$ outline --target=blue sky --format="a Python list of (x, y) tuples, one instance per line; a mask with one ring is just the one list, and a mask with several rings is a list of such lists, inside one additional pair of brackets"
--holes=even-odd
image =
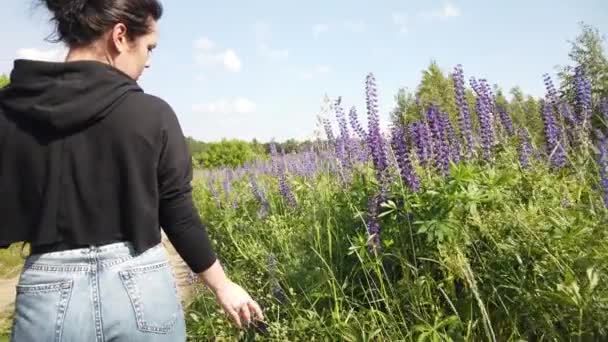
[[(158, 48), (153, 53), (152, 66), (139, 81), (145, 91), (163, 98), (176, 110), (185, 134), (206, 141), (232, 138), (282, 141), (291, 137), (299, 139), (312, 136), (325, 93), (332, 98), (342, 95), (344, 107), (356, 106), (362, 121), (365, 122), (365, 77), (370, 71), (376, 75), (383, 125), (394, 102), (394, 96), (400, 87), (413, 89), (419, 81), (422, 70), (434, 59), (447, 73), (458, 63), (464, 64), (465, 77), (484, 77), (506, 90), (518, 84), (526, 93), (543, 96), (542, 73), (555, 74), (555, 66), (568, 63), (569, 41), (577, 35), (579, 20), (593, 25), (608, 36), (608, 0), (599, 0), (427, 1), (344, 1), (294, 0), (224, 1), (172, 1), (164, 0), (165, 13), (159, 24), (160, 36)], [(14, 58), (58, 59), (62, 57), (62, 46), (43, 41), (52, 31), (45, 7), (32, 8), (33, 0), (4, 0), (2, 8), (0, 59), (0, 73), (9, 73)]]

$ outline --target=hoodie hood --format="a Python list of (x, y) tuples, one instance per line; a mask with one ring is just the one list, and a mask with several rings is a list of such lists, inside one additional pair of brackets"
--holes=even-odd
[(0, 91), (0, 104), (4, 109), (18, 118), (22, 118), (57, 132), (65, 132), (81, 130), (102, 119), (110, 113), (115, 104), (130, 92), (142, 92), (136, 81), (121, 71), (107, 64), (95, 61), (51, 62), (19, 59), (14, 62), (14, 67), (10, 76), (10, 84)]

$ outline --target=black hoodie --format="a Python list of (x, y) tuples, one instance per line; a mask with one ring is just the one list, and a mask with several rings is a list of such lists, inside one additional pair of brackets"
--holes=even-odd
[(0, 248), (5, 248), (12, 243), (22, 241), (38, 246), (61, 243), (76, 246), (96, 245), (118, 241), (131, 241), (138, 254), (159, 243), (161, 226), (178, 252), (194, 272), (204, 271), (215, 262), (215, 255), (192, 199), (192, 170), (191, 157), (176, 115), (165, 101), (144, 93), (133, 79), (112, 66), (96, 61), (52, 62), (16, 60), (8, 86), (0, 90), (0, 236)]

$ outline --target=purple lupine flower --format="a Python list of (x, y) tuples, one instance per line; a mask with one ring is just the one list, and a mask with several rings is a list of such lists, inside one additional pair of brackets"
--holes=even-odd
[(544, 83), (547, 91), (547, 99), (549, 103), (553, 105), (557, 105), (559, 101), (558, 98), (558, 94), (554, 85), (549, 75), (545, 73), (546, 74), (543, 74)]
[(297, 204), (296, 201), (295, 197), (292, 192), (287, 182), (287, 180), (285, 175), (282, 171), (279, 176), (279, 191), (280, 193), (290, 206), (294, 206)]
[[(273, 174), (278, 177), (279, 185), (279, 191), (286, 200), (290, 205), (295, 205), (296, 203), (294, 195), (292, 194), (286, 179), (285, 172), (285, 162), (284, 158), (278, 155), (275, 143), (273, 141), (270, 145)], [(284, 150), (282, 150), (282, 154), (284, 154)]]
[(275, 254), (271, 252), (267, 258), (267, 269), (268, 269), (271, 286), (271, 292), (273, 297), (277, 300), (279, 304), (285, 304), (289, 299), (282, 287), (281, 287), (277, 278), (278, 270), (278, 262)]
[(336, 141), (335, 150), (336, 155), (338, 159), (340, 162), (341, 167), (346, 167), (348, 162), (347, 161), (347, 157), (346, 146), (344, 140), (340, 138), (339, 137)]
[(251, 187), (252, 187), (252, 192), (254, 196), (260, 205), (260, 208), (258, 212), (258, 218), (262, 218), (267, 216), (268, 212), (269, 212), (270, 206), (267, 200), (263, 189), (259, 186), (253, 173), (250, 173), (249, 175)]
[(271, 164), (271, 171), (272, 175), (277, 176), (282, 172), (283, 168), (282, 168), (284, 160), (277, 150), (276, 143), (271, 141), (270, 146), (271, 159), (270, 157)]
[(555, 120), (551, 106), (547, 101), (543, 101), (542, 108), (542, 113), (546, 143), (546, 152), (551, 165), (556, 168), (560, 168), (565, 166), (565, 153), (562, 145), (560, 142), (560, 132)]
[(381, 249), (381, 240), (380, 236), (381, 232), (381, 227), (379, 221), (379, 211), (381, 200), (381, 195), (374, 195), (368, 202), (367, 214), (366, 223), (368, 235), (369, 236), (368, 243), (368, 250), (372, 253), (378, 253)]
[(217, 209), (218, 207), (219, 209), (221, 205), (220, 202), (220, 196), (214, 186), (214, 179), (212, 175), (210, 175), (207, 179), (207, 184), (210, 191), (215, 200)]
[(364, 140), (367, 139), (367, 135), (365, 131), (361, 125), (359, 121), (357, 112), (355, 106), (352, 106), (349, 112), (349, 118), (351, 126), (354, 132), (356, 132), (360, 139)]
[(234, 172), (231, 168), (226, 168), (225, 170), (225, 174), (223, 182), (225, 196), (227, 201), (230, 202), (232, 208), (235, 209), (239, 206), (238, 205), (237, 198), (232, 196), (232, 185), (233, 181), (235, 178)]
[(461, 156), (460, 143), (455, 133), (454, 129), (447, 113), (440, 113), (441, 122), (442, 126), (442, 129), (446, 135), (449, 152), (449, 157), (452, 162), (457, 163), (460, 161)]
[(445, 132), (439, 112), (435, 105), (433, 105), (428, 108), (427, 118), (432, 138), (432, 147), (433, 151), (434, 165), (441, 174), (446, 175), (449, 169), (449, 149), (446, 142), (445, 136)]
[(602, 130), (596, 128), (594, 131), (595, 133), (596, 140), (600, 141), (604, 139), (606, 137)]
[(328, 141), (330, 144), (334, 142), (335, 140), (335, 136), (334, 136), (332, 128), (331, 123), (328, 119), (323, 119), (323, 123), (326, 134)]
[(468, 103), (465, 96), (465, 80), (462, 65), (458, 64), (455, 69), (453, 76), (456, 99), (456, 103), (459, 111), (458, 121), (461, 134), (465, 143), (464, 150), (466, 160), (472, 159), (473, 139), (470, 118), (470, 112)]
[(600, 158), (599, 157), (600, 177), (600, 183), (602, 190), (603, 198), (605, 206), (608, 208), (608, 139), (602, 139), (599, 144)]
[(231, 190), (232, 172), (231, 169), (226, 168), (223, 180), (223, 185), (224, 193), (227, 200), (230, 196)]
[(469, 82), (471, 86), (475, 93), (479, 94), (481, 91), (480, 85), (479, 84), (476, 78), (472, 77), (469, 80)]
[(590, 120), (592, 107), (591, 84), (590, 80), (586, 76), (582, 66), (577, 66), (575, 69), (575, 73), (576, 101), (578, 112), (578, 118), (580, 123), (586, 123)]
[(481, 140), (483, 152), (483, 156), (486, 161), (490, 160), (493, 154), (494, 137), (492, 123), (493, 122), (490, 107), (489, 95), (486, 82), (481, 79), (479, 83), (473, 78), (471, 78), (470, 82), (477, 95), (477, 99), (476, 108), (479, 119), (481, 134)]
[[(494, 134), (494, 123), (499, 124), (496, 120), (496, 110), (495, 95), (493, 94), (491, 86), (488, 83), (486, 79), (480, 79), (479, 81), (481, 90), (484, 95), (486, 103), (491, 119), (492, 135), (492, 140)], [(491, 141), (492, 146), (494, 144), (494, 140)]]
[(500, 117), (500, 120), (502, 125), (507, 132), (509, 136), (513, 136), (515, 134), (512, 120), (505, 107), (501, 106), (497, 106), (497, 110)]
[(304, 159), (304, 175), (305, 177), (310, 179), (314, 175), (317, 170), (317, 162), (316, 155), (312, 150), (307, 152), (306, 151), (306, 156)]
[(335, 103), (334, 108), (336, 113), (336, 117), (339, 124), (340, 134), (339, 142), (337, 148), (337, 152), (338, 156), (342, 163), (342, 167), (350, 167), (350, 157), (352, 153), (351, 141), (345, 114), (340, 104), (341, 99), (339, 98)]
[(561, 115), (572, 124), (577, 124), (577, 120), (570, 109), (568, 105), (559, 100), (558, 94), (553, 82), (550, 76), (546, 72), (543, 76), (545, 87), (547, 91), (547, 95), (546, 97), (548, 102), (553, 106), (557, 107), (559, 110), (560, 115)]
[(605, 125), (608, 125), (608, 97), (605, 98), (604, 97), (600, 104), (600, 111), (605, 121)]
[(532, 151), (532, 148), (530, 143), (530, 139), (527, 131), (523, 128), (519, 128), (518, 131), (519, 142), (518, 151), (518, 155), (520, 164), (524, 169), (528, 168), (530, 164), (529, 157)]
[(559, 102), (557, 106), (559, 112), (567, 121), (569, 123), (573, 126), (577, 124), (577, 120), (572, 112), (571, 106), (568, 104), (563, 102)]
[(421, 121), (412, 124), (411, 132), (413, 143), (415, 147), (419, 162), (421, 166), (427, 166), (431, 158), (431, 148), (432, 140), (430, 132), (425, 122), (421, 120)]
[(493, 92), (491, 87), (486, 79), (480, 79), (480, 84), (484, 89), (484, 91), (486, 95), (487, 106), (488, 106), (492, 121), (492, 125), (498, 125), (496, 114), (497, 110), (496, 109), (496, 103), (495, 99), (496, 99), (495, 95)]
[(367, 134), (364, 129), (360, 123), (357, 112), (355, 106), (352, 106), (349, 112), (349, 119), (351, 127), (355, 133), (359, 136), (360, 140), (355, 139), (351, 139), (351, 148), (352, 156), (355, 156), (359, 162), (364, 163), (368, 160), (369, 157), (368, 148), (365, 146), (368, 139)]
[(335, 108), (337, 120), (339, 124), (340, 134), (341, 132), (341, 138), (345, 140), (349, 140), (350, 136), (348, 128), (348, 123), (347, 123), (345, 114), (340, 104), (336, 103), (334, 107)]
[(378, 178), (378, 179), (384, 190), (386, 185), (385, 183), (386, 173), (388, 165), (388, 161), (384, 147), (384, 143), (380, 131), (380, 127), (378, 111), (378, 105), (376, 85), (374, 74), (370, 73), (366, 79), (366, 103), (368, 114), (368, 128), (367, 141), (372, 157), (373, 162)]
[(354, 152), (357, 157), (357, 160), (361, 163), (365, 163), (369, 161), (370, 153), (367, 143), (367, 139), (362, 141), (356, 140), (354, 142)]
[(397, 125), (393, 127), (392, 138), (392, 146), (396, 156), (396, 160), (400, 171), (401, 178), (411, 191), (416, 192), (420, 191), (420, 182), (410, 162), (409, 153), (405, 143), (405, 136), (404, 129)]

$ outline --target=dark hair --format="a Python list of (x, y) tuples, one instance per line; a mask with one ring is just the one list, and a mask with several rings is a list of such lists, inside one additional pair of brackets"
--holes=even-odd
[(57, 38), (52, 41), (58, 42), (62, 41), (69, 46), (82, 46), (91, 43), (112, 27), (119, 22), (125, 24), (129, 40), (148, 33), (150, 29), (149, 22), (150, 18), (157, 20), (162, 16), (163, 9), (161, 3), (157, 0), (39, 0), (45, 3), (47, 8), (53, 13), (52, 21), (55, 21)]

